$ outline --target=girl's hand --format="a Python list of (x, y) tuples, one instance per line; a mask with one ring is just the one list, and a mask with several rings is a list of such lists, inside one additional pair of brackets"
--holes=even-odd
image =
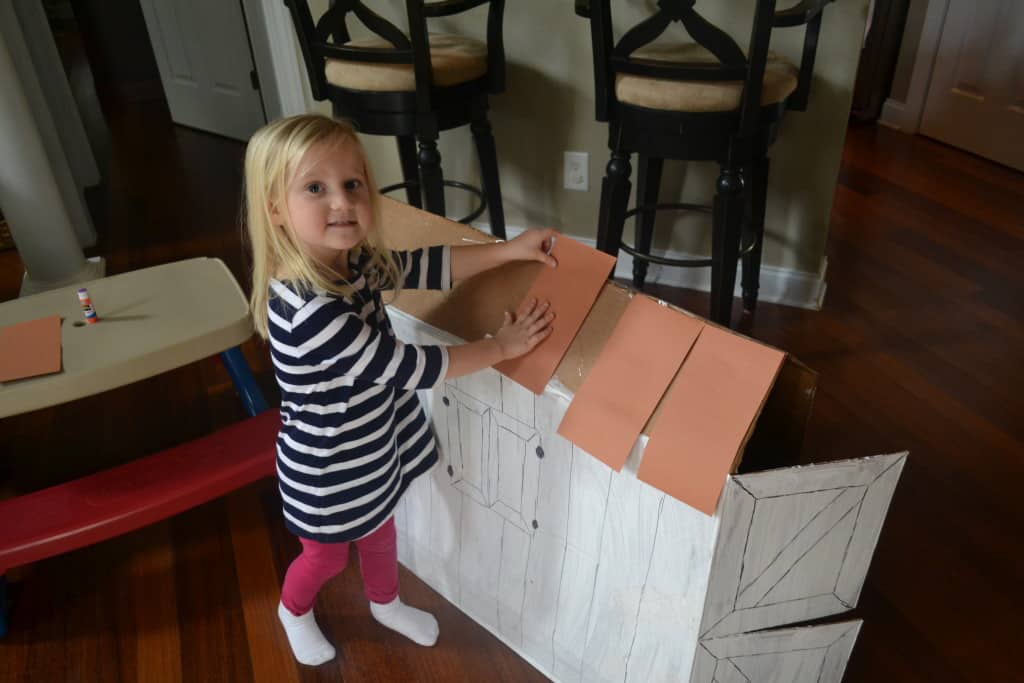
[(525, 355), (551, 334), (551, 323), (555, 314), (549, 310), (550, 304), (546, 302), (538, 305), (537, 299), (531, 299), (519, 316), (514, 316), (507, 310), (504, 315), (504, 322), (500, 330), (496, 333), (495, 338), (501, 352), (503, 359), (507, 360)]
[(510, 260), (530, 260), (542, 262), (552, 267), (557, 267), (557, 260), (549, 254), (557, 234), (555, 230), (547, 228), (545, 229), (529, 229), (506, 243), (507, 254)]

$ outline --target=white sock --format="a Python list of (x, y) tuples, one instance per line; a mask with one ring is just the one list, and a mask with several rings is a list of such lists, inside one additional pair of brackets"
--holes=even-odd
[(430, 647), (436, 643), (439, 633), (439, 629), (436, 619), (429, 613), (407, 605), (401, 602), (400, 598), (396, 597), (392, 602), (384, 604), (371, 602), (370, 607), (372, 615), (379, 623), (400, 633), (419, 645)]
[(278, 614), (295, 657), (300, 663), (315, 666), (335, 658), (335, 648), (325, 639), (316, 622), (312, 610), (300, 616), (293, 615), (284, 605), (279, 603)]

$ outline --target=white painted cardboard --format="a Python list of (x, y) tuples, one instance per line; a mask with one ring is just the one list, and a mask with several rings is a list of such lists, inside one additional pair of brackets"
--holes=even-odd
[[(491, 369), (421, 392), (441, 444), (441, 463), (409, 488), (396, 513), (400, 562), (555, 681), (840, 681), (861, 622), (761, 631), (851, 609), (856, 603), (888, 504), (905, 460), (904, 454), (730, 476), (715, 516), (707, 516), (634, 477), (646, 439), (641, 439), (623, 472), (615, 472), (555, 433), (572, 395), (554, 383), (538, 397)], [(392, 308), (391, 319), (400, 338), (417, 343), (459, 343), (451, 335)]]

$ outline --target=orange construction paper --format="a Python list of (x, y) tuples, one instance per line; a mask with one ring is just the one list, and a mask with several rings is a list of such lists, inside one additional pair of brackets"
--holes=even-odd
[(542, 269), (524, 298), (524, 302), (534, 297), (540, 302), (548, 301), (555, 315), (551, 335), (525, 356), (503, 362), (495, 366), (499, 371), (536, 394), (540, 394), (555, 371), (595, 301), (615, 263), (614, 257), (586, 246), (563, 235), (557, 235), (552, 252), (559, 265), (554, 268), (546, 267)]
[(645, 296), (634, 296), (619, 319), (613, 332), (571, 403), (557, 432), (616, 470), (621, 469), (644, 426), (667, 389), (704, 326), (703, 322), (662, 305)]
[(61, 318), (57, 315), (3, 327), (0, 331), (0, 382), (4, 382), (58, 372), (61, 368), (61, 337), (60, 332)]
[(784, 353), (707, 324), (702, 331), (685, 361), (654, 425), (638, 471), (638, 478), (709, 515), (713, 514), (727, 475), (731, 472), (746, 441), (754, 417), (758, 414), (784, 359)]

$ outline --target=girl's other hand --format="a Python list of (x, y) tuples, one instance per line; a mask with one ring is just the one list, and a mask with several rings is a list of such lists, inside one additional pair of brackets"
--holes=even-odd
[(531, 299), (516, 317), (507, 310), (504, 315), (504, 322), (501, 328), (495, 335), (495, 339), (505, 360), (522, 356), (529, 352), (550, 335), (552, 330), (551, 323), (555, 314), (550, 310), (550, 305), (547, 301), (539, 305), (537, 299)]
[(542, 262), (552, 267), (557, 267), (557, 260), (550, 254), (557, 232), (550, 228), (543, 229), (529, 229), (506, 243), (510, 253), (510, 260), (529, 260)]

